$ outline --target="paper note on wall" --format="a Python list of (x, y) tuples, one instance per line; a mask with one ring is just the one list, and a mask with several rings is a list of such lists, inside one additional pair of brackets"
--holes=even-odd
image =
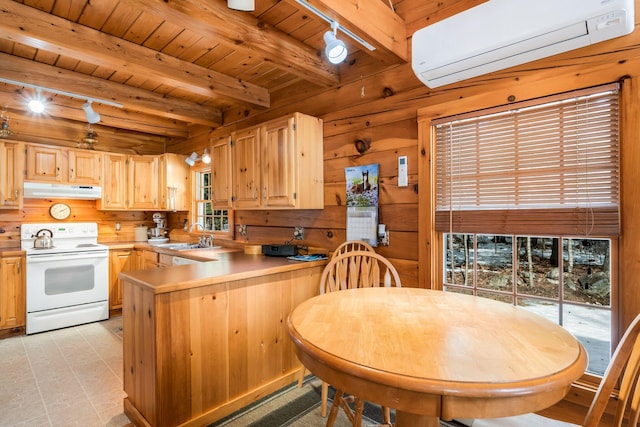
[(345, 168), (346, 179), (347, 209), (346, 222), (347, 240), (361, 240), (377, 247), (378, 200), (378, 164)]

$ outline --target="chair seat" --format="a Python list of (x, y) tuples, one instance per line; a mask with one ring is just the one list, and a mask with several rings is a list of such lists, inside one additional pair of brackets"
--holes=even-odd
[(488, 419), (469, 419), (461, 420), (455, 419), (459, 422), (470, 427), (579, 427), (578, 425), (548, 418), (532, 413), (522, 415), (509, 417)]

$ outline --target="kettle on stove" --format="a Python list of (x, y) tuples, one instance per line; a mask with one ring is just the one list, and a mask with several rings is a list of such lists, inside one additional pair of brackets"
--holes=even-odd
[[(34, 248), (39, 249), (47, 249), (53, 247), (53, 234), (51, 230), (47, 229), (40, 229), (35, 235)], [(42, 232), (48, 232), (49, 236), (46, 235)]]

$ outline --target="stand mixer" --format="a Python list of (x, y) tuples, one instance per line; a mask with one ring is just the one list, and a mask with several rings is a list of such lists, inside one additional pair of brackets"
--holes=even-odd
[(156, 227), (149, 230), (149, 238), (148, 242), (152, 244), (155, 243), (164, 243), (169, 241), (169, 237), (166, 237), (167, 231), (165, 228), (165, 222), (166, 218), (164, 213), (154, 213), (152, 217)]

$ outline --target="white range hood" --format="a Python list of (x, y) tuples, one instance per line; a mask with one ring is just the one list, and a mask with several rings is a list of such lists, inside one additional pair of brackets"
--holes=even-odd
[(30, 182), (24, 182), (24, 198), (55, 198), (78, 199), (96, 200), (101, 198), (102, 194), (102, 188), (99, 186), (60, 184)]

